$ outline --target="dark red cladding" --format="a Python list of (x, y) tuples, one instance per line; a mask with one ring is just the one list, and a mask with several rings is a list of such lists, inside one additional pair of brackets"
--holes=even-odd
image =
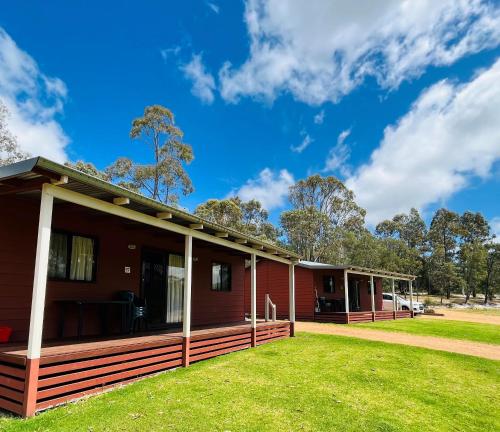
[[(333, 299), (344, 300), (344, 289), (343, 270), (336, 270), (310, 269), (296, 265), (295, 273), (296, 320), (313, 320), (317, 297), (324, 297), (328, 300)], [(265, 295), (269, 294), (271, 299), (277, 306), (277, 317), (282, 318), (288, 318), (289, 308), (289, 274), (288, 265), (266, 260), (257, 262), (257, 315), (264, 316)], [(360, 302), (362, 311), (371, 311), (371, 297), (369, 291), (369, 276), (349, 274), (349, 279), (359, 281), (360, 291)], [(250, 314), (250, 271), (247, 267), (245, 279), (245, 312)], [(376, 310), (382, 310), (382, 282), (380, 278), (374, 278), (376, 288), (375, 305)], [(335, 293), (325, 293), (323, 281), (325, 276), (333, 276), (335, 280)]]
[[(47, 287), (44, 327), (44, 340), (57, 337), (57, 327), (60, 311), (55, 299), (110, 299), (119, 290), (130, 290), (140, 295), (141, 275), (141, 253), (146, 248), (184, 254), (184, 240), (182, 236), (132, 223), (123, 219), (87, 210), (81, 207), (65, 203), (57, 203), (54, 207), (52, 228), (97, 238), (98, 244), (96, 281), (91, 283), (85, 282), (49, 281)], [(28, 335), (38, 224), (39, 202), (12, 196), (0, 197), (0, 227), (0, 324), (13, 327), (12, 341), (26, 340)], [(244, 258), (204, 242), (193, 240), (192, 325), (199, 325), (237, 322), (244, 319)], [(211, 268), (213, 260), (231, 264), (232, 288), (230, 292), (211, 291)], [(99, 334), (99, 323), (97, 312), (90, 305), (85, 320), (85, 334)], [(67, 336), (76, 334), (76, 312), (67, 315), (74, 318), (67, 321)], [(114, 322), (118, 325), (119, 317), (116, 309)], [(130, 267), (130, 274), (125, 273), (124, 267)], [(128, 247), (135, 244), (135, 248)]]

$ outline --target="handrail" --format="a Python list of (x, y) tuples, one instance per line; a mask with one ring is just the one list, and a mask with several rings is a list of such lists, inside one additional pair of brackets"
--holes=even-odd
[(269, 320), (269, 307), (271, 307), (272, 311), (272, 321), (275, 322), (276, 320), (276, 306), (271, 300), (269, 294), (266, 294), (265, 299), (265, 321), (268, 322)]

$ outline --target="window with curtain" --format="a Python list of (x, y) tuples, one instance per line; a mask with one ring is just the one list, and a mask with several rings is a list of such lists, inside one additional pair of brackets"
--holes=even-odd
[(170, 254), (168, 260), (167, 288), (166, 305), (166, 315), (165, 319), (166, 323), (178, 323), (182, 322), (183, 310), (184, 280), (184, 257), (180, 255)]
[(323, 288), (325, 293), (334, 293), (335, 291), (335, 283), (334, 276), (332, 275), (325, 275), (323, 278)]
[(231, 268), (229, 264), (219, 263), (214, 262), (212, 265), (212, 290), (217, 291), (231, 291)]
[(49, 259), (48, 277), (54, 279), (91, 282), (95, 280), (95, 267), (96, 241), (92, 238), (68, 233), (54, 232), (51, 235)]
[(67, 260), (68, 250), (67, 235), (55, 232), (51, 234), (49, 255), (48, 274), (50, 278), (62, 279), (66, 278), (67, 270)]

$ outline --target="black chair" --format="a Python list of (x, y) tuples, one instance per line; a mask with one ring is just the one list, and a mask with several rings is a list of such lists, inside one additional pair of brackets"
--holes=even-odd
[(136, 296), (133, 292), (129, 291), (121, 291), (117, 294), (120, 300), (128, 301), (130, 305), (128, 309), (128, 315), (127, 320), (129, 333), (133, 333), (138, 330), (140, 330), (140, 326), (141, 322), (144, 323), (145, 329), (149, 331), (148, 318), (148, 312), (146, 302), (142, 299)]

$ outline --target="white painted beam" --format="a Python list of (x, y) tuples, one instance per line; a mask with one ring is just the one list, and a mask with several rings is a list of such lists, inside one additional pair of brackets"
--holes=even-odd
[(172, 219), (173, 216), (171, 212), (158, 212), (157, 214), (156, 212), (156, 217), (159, 219), (165, 220), (168, 219)]
[(130, 199), (127, 197), (116, 197), (114, 198), (113, 199), (113, 204), (121, 206), (130, 204)]
[(402, 276), (396, 276), (381, 274), (383, 273), (371, 272), (360, 271), (358, 270), (346, 269), (350, 274), (354, 274), (368, 276), (372, 276), (384, 278), (388, 279), (401, 280), (407, 280), (405, 281), (415, 280), (412, 278), (406, 278)]
[(47, 191), (55, 197), (59, 199), (109, 214), (113, 215), (180, 234), (185, 235), (190, 235), (194, 238), (250, 254), (254, 253), (258, 256), (286, 264), (290, 264), (290, 260), (248, 247), (248, 246), (213, 236), (204, 232), (194, 230), (171, 222), (166, 220), (161, 220), (153, 216), (147, 215), (128, 208), (117, 206), (109, 202), (104, 201), (66, 189), (46, 184)]
[(27, 355), (28, 359), (39, 359), (41, 350), (46, 291), (47, 277), (49, 256), (52, 218), (53, 204), (53, 197), (49, 192), (49, 185), (47, 184), (42, 187), (41, 195), (36, 253), (32, 299)]
[(248, 242), (248, 240), (244, 239), (240, 239), (238, 238), (234, 240), (235, 243), (240, 244), (247, 244)]
[(202, 223), (194, 223), (189, 225), (189, 228), (195, 230), (203, 230), (204, 227)]
[(59, 180), (53, 179), (51, 180), (51, 184), (55, 185), (56, 186), (66, 184), (69, 182), (69, 178), (67, 175), (64, 175), (60, 176)]
[(221, 238), (228, 238), (229, 236), (230, 235), (226, 232), (216, 232), (215, 235), (216, 237)]

